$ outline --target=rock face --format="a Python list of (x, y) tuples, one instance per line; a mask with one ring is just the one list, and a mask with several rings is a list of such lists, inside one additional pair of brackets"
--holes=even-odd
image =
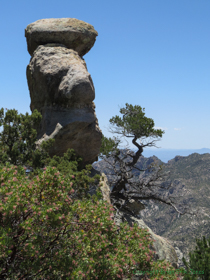
[(178, 258), (178, 265), (179, 269), (181, 267), (185, 268), (184, 267), (182, 260), (182, 259), (184, 256), (180, 249), (178, 247), (174, 247)]
[(84, 166), (92, 163), (97, 160), (101, 144), (102, 133), (99, 127), (95, 112), (95, 105), (93, 101), (95, 97), (95, 91), (93, 83), (84, 60), (81, 56), (87, 53), (94, 44), (97, 33), (92, 26), (84, 22), (74, 19), (49, 19), (39, 20), (27, 26), (25, 33), (27, 39), (28, 51), (32, 56), (29, 64), (27, 67), (27, 78), (31, 101), (30, 108), (32, 112), (36, 109), (42, 114), (42, 121), (37, 133), (37, 149), (42, 142), (51, 138), (56, 140), (50, 151), (50, 156), (56, 155), (61, 156), (70, 148), (74, 149), (77, 154), (82, 157)]
[[(108, 202), (111, 206), (110, 192), (110, 188), (108, 182), (108, 180), (105, 174), (98, 171), (93, 168), (92, 168), (91, 172), (90, 177), (92, 177), (97, 174), (101, 175), (99, 185), (100, 183), (100, 188), (103, 198), (103, 200)], [(90, 189), (89, 193), (92, 195), (96, 194), (96, 191), (98, 187), (95, 185), (93, 185)]]

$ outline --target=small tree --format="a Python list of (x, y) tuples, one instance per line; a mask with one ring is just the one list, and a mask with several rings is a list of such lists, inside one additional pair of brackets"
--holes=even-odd
[(4, 110), (5, 109), (1, 108), (0, 113), (0, 127), (3, 126), (3, 130), (0, 134), (0, 164), (4, 165), (7, 161), (8, 162), (15, 165), (24, 165), (33, 169), (44, 167), (46, 160), (49, 156), (48, 152), (50, 147), (53, 145), (54, 140), (51, 139), (41, 144), (42, 150), (36, 149), (37, 132), (36, 130), (40, 123), (42, 118), (41, 114), (35, 109), (31, 116), (27, 112), (26, 115), (18, 114), (18, 111), (14, 109), (9, 111), (8, 109), (4, 117)]
[[(126, 107), (120, 109), (120, 113), (123, 114), (123, 117), (116, 116), (110, 119), (110, 123), (114, 126), (115, 130), (110, 129), (112, 133), (116, 133), (129, 138), (133, 138), (132, 143), (137, 147), (137, 151), (134, 153), (128, 149), (120, 150), (118, 146), (122, 141), (115, 137), (114, 139), (102, 137), (102, 144), (100, 152), (100, 158), (104, 159), (110, 166), (111, 173), (107, 175), (115, 175), (115, 177), (110, 184), (114, 187), (111, 192), (111, 198), (112, 204), (116, 206), (119, 209), (125, 206), (126, 204), (131, 198), (137, 200), (153, 200), (167, 204), (171, 206), (182, 216), (185, 212), (181, 212), (176, 206), (174, 200), (175, 197), (169, 196), (169, 192), (165, 193), (172, 185), (163, 181), (168, 174), (162, 172), (162, 166), (158, 166), (155, 163), (146, 170), (140, 170), (136, 165), (143, 152), (143, 148), (155, 146), (155, 142), (161, 139), (164, 132), (163, 130), (154, 128), (154, 121), (150, 118), (146, 117), (143, 109), (139, 106), (133, 106), (126, 103)], [(132, 171), (136, 169), (141, 172), (141, 176), (138, 181), (134, 181)]]
[[(81, 163), (82, 159), (76, 155), (73, 149), (70, 149), (61, 157), (55, 155), (51, 158), (49, 155), (49, 148), (53, 145), (54, 139), (50, 139), (42, 143), (40, 147), (42, 149), (36, 149), (37, 129), (43, 116), (35, 109), (31, 116), (27, 112), (26, 115), (18, 114), (18, 110), (7, 110), (5, 117), (3, 107), (0, 111), (0, 127), (3, 126), (3, 130), (0, 134), (0, 165), (4, 166), (8, 163), (19, 166), (24, 166), (31, 171), (29, 174), (30, 179), (34, 178), (38, 174), (39, 170), (47, 166), (56, 167), (59, 172), (67, 177), (74, 174), (75, 178), (74, 182), (77, 186), (74, 195), (75, 197), (80, 198), (88, 193), (88, 189), (89, 185), (94, 183), (96, 184), (99, 182), (100, 176), (96, 174), (91, 180), (89, 176), (92, 165), (87, 165), (82, 170)], [(85, 189), (83, 183), (83, 179), (86, 183), (86, 187)]]
[(37, 129), (41, 121), (42, 115), (35, 109), (31, 116), (27, 112), (26, 115), (18, 114), (18, 111), (14, 109), (9, 111), (8, 109), (4, 117), (4, 110), (5, 109), (1, 108), (0, 113), (0, 127), (3, 126), (3, 130), (0, 134), (0, 165), (5, 165), (6, 161), (11, 164), (25, 166), (29, 170), (34, 172), (33, 174), (37, 173), (37, 169), (43, 168), (47, 166), (55, 166), (64, 173), (70, 173), (77, 170), (81, 171), (82, 167), (81, 163), (82, 159), (76, 155), (73, 149), (69, 149), (69, 151), (62, 157), (54, 156), (52, 159), (49, 155), (49, 149), (53, 144), (55, 140), (50, 138), (48, 141), (43, 141), (38, 150), (36, 143), (37, 139)]
[(206, 240), (205, 236), (202, 237), (204, 238), (200, 240), (196, 238), (196, 242), (197, 244), (196, 248), (194, 252), (189, 253), (189, 257), (190, 257), (189, 263), (188, 264), (184, 257), (183, 262), (187, 269), (187, 274), (185, 275), (183, 280), (194, 280), (199, 279), (206, 280), (210, 280), (210, 237), (209, 240)]

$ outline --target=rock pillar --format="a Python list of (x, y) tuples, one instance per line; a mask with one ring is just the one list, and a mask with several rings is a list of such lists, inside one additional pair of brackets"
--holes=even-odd
[(87, 67), (83, 57), (93, 46), (98, 35), (93, 26), (77, 19), (67, 18), (59, 19), (42, 19), (28, 25), (25, 31), (25, 35), (27, 40), (28, 51), (31, 55), (31, 59), (27, 69), (27, 78), (31, 101), (30, 108), (32, 112), (36, 109), (42, 114), (42, 121), (37, 133), (37, 145), (39, 146), (42, 142), (51, 138), (56, 140), (50, 151), (50, 156), (56, 155), (61, 156), (70, 148), (75, 150), (76, 154), (83, 158), (83, 165), (92, 163), (97, 160), (101, 144), (102, 133), (99, 127), (95, 112), (95, 105), (93, 101), (95, 98), (95, 91), (92, 79), (87, 70)]

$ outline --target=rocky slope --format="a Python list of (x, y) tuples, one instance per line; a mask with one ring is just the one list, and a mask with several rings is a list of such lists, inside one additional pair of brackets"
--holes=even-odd
[[(170, 171), (170, 174), (166, 177), (166, 181), (169, 180), (173, 183), (170, 189), (170, 196), (178, 196), (180, 197), (175, 199), (180, 210), (182, 209), (182, 205), (191, 207), (189, 208), (197, 211), (197, 216), (192, 216), (188, 214), (178, 216), (178, 213), (170, 206), (154, 201), (141, 201), (146, 205), (145, 209), (140, 212), (140, 216), (144, 221), (152, 230), (155, 233), (170, 240), (174, 247), (178, 247), (181, 251), (181, 252), (177, 250), (179, 256), (183, 253), (184, 257), (188, 260), (189, 252), (194, 250), (196, 245), (195, 239), (203, 236), (210, 237), (210, 154), (208, 153), (200, 155), (200, 154), (195, 153), (185, 157), (177, 156), (166, 164), (157, 159), (155, 156), (149, 158), (141, 157), (136, 165), (140, 168), (143, 169), (156, 160), (158, 160), (159, 164), (163, 164), (165, 171)], [(95, 169), (102, 171), (106, 174), (109, 174), (107, 163), (103, 160), (93, 164)], [(138, 180), (140, 175), (140, 171), (134, 171), (135, 180)], [(108, 179), (111, 180), (112, 175), (107, 175)], [(182, 261), (179, 266), (183, 266)]]

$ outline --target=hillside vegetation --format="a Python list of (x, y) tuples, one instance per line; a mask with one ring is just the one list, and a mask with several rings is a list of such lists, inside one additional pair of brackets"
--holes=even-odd
[[(166, 180), (173, 182), (170, 191), (170, 195), (174, 196), (178, 196), (177, 201), (178, 205), (188, 205), (193, 209), (197, 209), (197, 216), (193, 216), (186, 214), (178, 217), (178, 213), (171, 207), (160, 202), (149, 201), (141, 200), (145, 205), (145, 209), (140, 212), (140, 216), (149, 227), (158, 235), (168, 238), (174, 247), (178, 247), (183, 253), (184, 257), (188, 260), (189, 252), (195, 249), (196, 243), (195, 238), (201, 238), (203, 235), (209, 238), (210, 234), (210, 154), (208, 153), (200, 155), (200, 154), (195, 153), (185, 157), (178, 156), (166, 163), (161, 162), (158, 158), (154, 156), (149, 158), (141, 157), (137, 164), (138, 169), (143, 169), (149, 166), (153, 162), (157, 160), (159, 164), (163, 164), (165, 171), (171, 171)], [(106, 174), (111, 174), (107, 167), (110, 166), (103, 160), (93, 164), (93, 167), (98, 170), (102, 171)], [(134, 175), (134, 180), (138, 180), (141, 171), (135, 170)], [(109, 182), (113, 176), (108, 175)]]

